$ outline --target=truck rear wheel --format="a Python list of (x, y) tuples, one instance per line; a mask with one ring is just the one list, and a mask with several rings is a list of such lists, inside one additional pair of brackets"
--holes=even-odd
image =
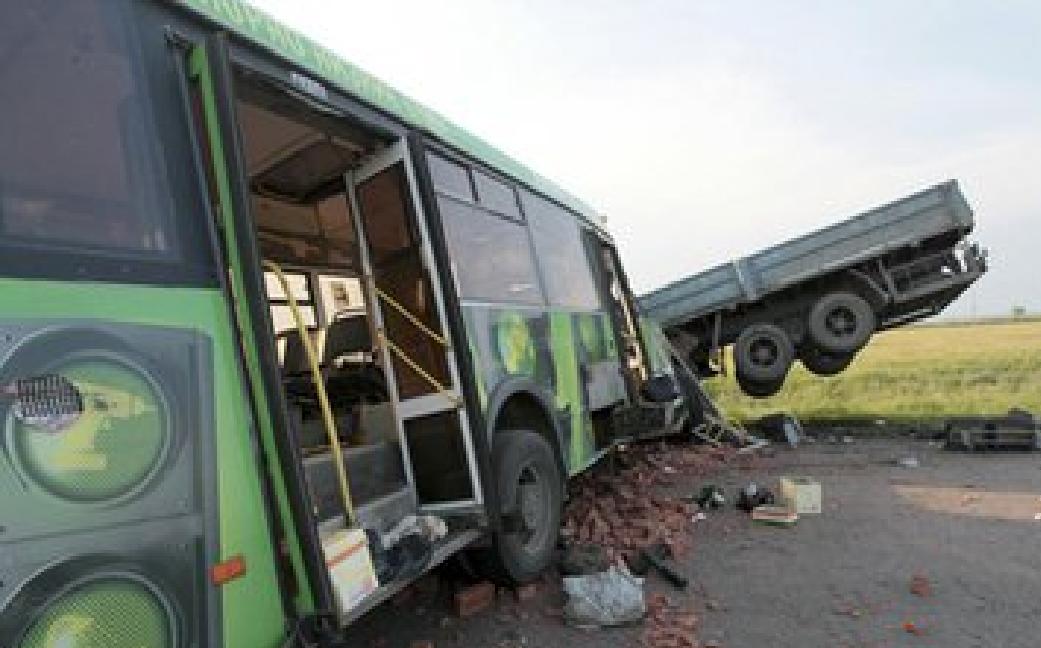
[(503, 528), (494, 535), (492, 547), (481, 551), (477, 557), (483, 572), (494, 580), (503, 583), (522, 583), (532, 580), (548, 567), (553, 558), (561, 522), (563, 494), (563, 481), (560, 467), (553, 449), (543, 436), (531, 430), (510, 430), (496, 433), (493, 457)]
[(780, 391), (784, 383), (783, 376), (780, 380), (768, 381), (758, 381), (750, 379), (738, 373), (736, 377), (739, 386), (746, 395), (756, 398), (765, 398), (773, 396)]
[(822, 350), (813, 345), (800, 351), (799, 358), (806, 369), (815, 375), (827, 377), (836, 375), (846, 369), (855, 357), (856, 353), (835, 353)]
[(773, 324), (760, 323), (751, 325), (745, 328), (738, 337), (734, 346), (734, 356), (737, 373), (748, 380), (763, 383), (783, 382), (795, 355), (793, 343), (784, 330)]
[(817, 346), (823, 350), (834, 353), (849, 353), (857, 351), (867, 343), (875, 329), (877, 321), (874, 311), (868, 302), (857, 294), (849, 292), (834, 292), (825, 295), (816, 302), (809, 314), (807, 324), (809, 336)]

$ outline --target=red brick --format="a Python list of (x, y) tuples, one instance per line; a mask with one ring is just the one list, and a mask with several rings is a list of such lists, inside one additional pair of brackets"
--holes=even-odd
[(911, 580), (910, 587), (910, 592), (914, 595), (925, 598), (932, 596), (932, 586), (928, 578), (922, 574), (915, 574)]
[(656, 610), (665, 608), (669, 605), (670, 601), (667, 595), (657, 592), (650, 595), (647, 600), (647, 605), (648, 609)]
[(539, 591), (539, 586), (537, 582), (533, 582), (518, 586), (514, 590), (514, 596), (517, 601), (521, 603), (531, 601), (537, 598)]
[(456, 614), (461, 617), (469, 617), (484, 611), (493, 605), (496, 595), (496, 588), (492, 583), (484, 582), (458, 590), (455, 597)]
[(434, 643), (429, 640), (415, 640), (410, 643), (410, 648), (434, 648)]
[(682, 629), (691, 632), (698, 626), (698, 620), (697, 616), (691, 613), (677, 615), (675, 621), (677, 626)]

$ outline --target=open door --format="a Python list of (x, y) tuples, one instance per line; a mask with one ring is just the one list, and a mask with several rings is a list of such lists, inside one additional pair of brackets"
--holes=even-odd
[(249, 297), (264, 293), (264, 281), (250, 214), (249, 193), (236, 123), (232, 68), (225, 36), (217, 35), (207, 38), (204, 44), (186, 46), (188, 67), (183, 73), (186, 109), (194, 125), (194, 145), (204, 193), (209, 197), (211, 248), (223, 271), (221, 282), (233, 327), (243, 382), (255, 421), (264, 460), (266, 495), (275, 508), (271, 515), (282, 526), (273, 533), (282, 540), (292, 568), (290, 591), (295, 592), (294, 613), (304, 615), (333, 606), (333, 592), (322, 557), (317, 521), (306, 492), (303, 468), (287, 436), (277, 432), (288, 427), (288, 419), (282, 399), (273, 340), (265, 339), (265, 331), (271, 330), (270, 315), (263, 301)]
[(362, 166), (347, 176), (372, 320), (403, 445), (409, 479), (415, 486), (421, 510), (429, 512), (473, 511), (481, 507), (483, 500), (474, 448), (463, 403), (458, 365), (447, 325), (443, 293), (421, 207), (406, 142), (400, 140), (369, 158)]

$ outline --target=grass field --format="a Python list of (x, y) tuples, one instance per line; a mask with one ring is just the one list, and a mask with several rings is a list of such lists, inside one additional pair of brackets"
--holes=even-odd
[(769, 399), (753, 399), (740, 392), (732, 375), (705, 381), (709, 391), (730, 416), (747, 421), (771, 412), (788, 411), (805, 420), (853, 418), (857, 419), (922, 420), (956, 415), (1003, 414), (1011, 407), (1022, 407), (1041, 415), (1041, 321), (990, 321), (981, 323), (911, 326), (876, 335), (845, 372), (830, 378), (814, 377), (796, 361), (781, 392)]

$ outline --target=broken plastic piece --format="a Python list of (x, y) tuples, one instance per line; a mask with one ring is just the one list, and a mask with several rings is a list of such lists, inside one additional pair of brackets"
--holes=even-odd
[(571, 625), (588, 628), (619, 626), (638, 622), (646, 613), (646, 605), (644, 597), (643, 580), (628, 573), (615, 566), (611, 566), (607, 571), (586, 576), (567, 577), (562, 580), (568, 599), (564, 609), (565, 620)]
[(65, 377), (54, 374), (47, 374), (18, 380), (2, 389), (2, 393), (16, 398), (11, 411), (15, 419), (27, 425), (55, 432), (64, 429), (76, 421), (84, 411), (83, 397), (78, 388)]

